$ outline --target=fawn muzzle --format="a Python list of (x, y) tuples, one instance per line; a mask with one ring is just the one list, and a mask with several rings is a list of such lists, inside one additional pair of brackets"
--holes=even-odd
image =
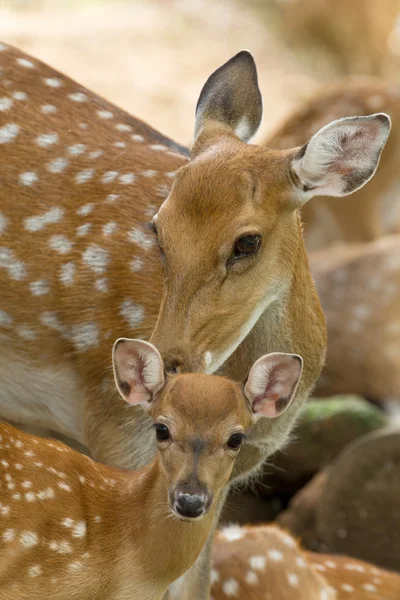
[(172, 510), (179, 518), (190, 519), (198, 519), (205, 515), (212, 503), (212, 495), (205, 486), (198, 486), (194, 487), (185, 485), (178, 485), (170, 494), (170, 503)]

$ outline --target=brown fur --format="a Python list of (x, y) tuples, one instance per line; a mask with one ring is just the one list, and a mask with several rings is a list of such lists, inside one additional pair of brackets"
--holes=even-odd
[(322, 248), (336, 242), (355, 242), (372, 240), (385, 233), (400, 231), (400, 214), (398, 196), (398, 165), (400, 158), (400, 144), (398, 131), (400, 110), (400, 90), (398, 86), (377, 78), (367, 77), (349, 77), (322, 90), (306, 101), (289, 117), (278, 128), (265, 142), (267, 147), (284, 149), (303, 144), (323, 126), (336, 119), (348, 116), (367, 115), (380, 111), (388, 113), (392, 120), (392, 130), (376, 174), (369, 184), (348, 197), (338, 198), (321, 197), (313, 199), (302, 208), (307, 249), (312, 250)]
[[(230, 541), (228, 535), (233, 532), (228, 528), (217, 533), (213, 548), (212, 595), (215, 600), (225, 600), (230, 597), (224, 590), (224, 586), (237, 586), (237, 593), (231, 597), (242, 597), (248, 600), (290, 600), (294, 597), (298, 600), (347, 600), (351, 597), (361, 600), (397, 600), (400, 587), (400, 575), (376, 567), (370, 564), (349, 557), (333, 555), (326, 555), (303, 551), (292, 536), (273, 526), (247, 527), (234, 529), (239, 539)], [(281, 555), (268, 554), (277, 550)], [(265, 565), (261, 562), (265, 558)]]

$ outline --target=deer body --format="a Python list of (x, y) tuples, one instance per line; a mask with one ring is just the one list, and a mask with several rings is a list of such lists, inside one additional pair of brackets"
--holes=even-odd
[(295, 393), (302, 369), (301, 357), (274, 353), (256, 361), (243, 387), (226, 379), (204, 374), (185, 374), (165, 380), (162, 360), (156, 349), (146, 342), (121, 339), (114, 345), (113, 358), (116, 384), (123, 398), (130, 404), (141, 404), (152, 416), (159, 452), (150, 464), (137, 472), (122, 471), (98, 463), (58, 442), (45, 440), (24, 434), (8, 424), (0, 424), (0, 596), (6, 600), (23, 600), (30, 597), (39, 598), (93, 600), (161, 600), (170, 585), (194, 564), (207, 540), (214, 522), (221, 492), (228, 482), (244, 436), (255, 418), (275, 418), (287, 408)]
[[(333, 123), (313, 137), (307, 147), (277, 152), (245, 143), (257, 131), (263, 109), (254, 59), (242, 51), (210, 76), (202, 91), (197, 108), (195, 141), (189, 161), (180, 147), (52, 69), (8, 46), (0, 45), (2, 109), (0, 113), (1, 231), (0, 270), (1, 284), (0, 329), (3, 340), (0, 361), (0, 415), (10, 420), (54, 429), (87, 445), (93, 458), (120, 467), (139, 468), (153, 459), (155, 448), (150, 419), (135, 406), (128, 412), (121, 401), (115, 401), (111, 370), (107, 373), (109, 339), (121, 335), (151, 339), (161, 352), (168, 371), (218, 371), (235, 379), (244, 378), (253, 362), (266, 351), (293, 352), (304, 356), (304, 373), (293, 402), (279, 421), (257, 422), (249, 433), (231, 476), (244, 478), (285, 442), (296, 417), (323, 365), (326, 345), (325, 323), (310, 273), (301, 232), (299, 208), (316, 193), (346, 195), (372, 178), (391, 127), (385, 114)], [(207, 599), (207, 579), (190, 598)], [(152, 218), (153, 233), (147, 225)]]
[(399, 574), (381, 569), (371, 564), (346, 556), (319, 554), (302, 550), (294, 538), (286, 532), (274, 526), (240, 527), (235, 526), (224, 528), (216, 534), (213, 551), (212, 592), (214, 600), (225, 600), (230, 597), (242, 597), (248, 600), (329, 600), (346, 600), (353, 597), (359, 600), (397, 600), (399, 591), (400, 581)]

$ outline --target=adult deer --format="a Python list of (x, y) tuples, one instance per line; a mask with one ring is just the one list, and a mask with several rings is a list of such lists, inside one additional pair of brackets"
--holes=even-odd
[(352, 598), (359, 600), (397, 600), (400, 586), (400, 575), (377, 567), (371, 564), (346, 556), (319, 554), (302, 550), (292, 536), (274, 526), (260, 526), (256, 527), (226, 527), (216, 535), (213, 551), (212, 592), (214, 600), (225, 600), (229, 598), (246, 598), (246, 600), (320, 600), (346, 600)]
[[(176, 153), (177, 147), (148, 127), (41, 63), (3, 44), (0, 53), (1, 80), (0, 145), (2, 251), (0, 257), (2, 282), (1, 333), (5, 341), (0, 352), (0, 413), (10, 420), (49, 427), (86, 444), (95, 458), (110, 464), (137, 468), (149, 462), (155, 451), (150, 419), (135, 408), (127, 410), (122, 402), (113, 401), (114, 388), (110, 371), (107, 375), (109, 340), (111, 336), (150, 337), (162, 354), (167, 370), (217, 371), (243, 379), (256, 359), (269, 351), (294, 352), (304, 356), (304, 372), (295, 399), (278, 424), (255, 424), (237, 461), (232, 477), (244, 477), (284, 442), (324, 362), (326, 343), (325, 323), (308, 267), (298, 210), (313, 194), (347, 195), (364, 184), (373, 176), (390, 129), (390, 119), (384, 114), (335, 122), (314, 136), (306, 146), (282, 152), (246, 144), (261, 123), (262, 105), (254, 60), (248, 52), (241, 52), (212, 74), (201, 93), (196, 112), (196, 133), (190, 161)], [(181, 598), (207, 598), (207, 567), (201, 580), (197, 566), (177, 590)], [(157, 212), (153, 224), (157, 237), (143, 225)], [(166, 202), (172, 175), (179, 169)]]
[(336, 242), (364, 242), (373, 240), (386, 233), (400, 232), (400, 204), (398, 198), (400, 188), (397, 168), (400, 158), (399, 122), (400, 108), (400, 90), (398, 86), (378, 78), (354, 76), (344, 79), (323, 89), (301, 104), (265, 141), (266, 147), (283, 149), (303, 144), (323, 126), (338, 118), (369, 114), (378, 110), (389, 114), (392, 121), (391, 135), (383, 155), (379, 169), (371, 184), (357, 191), (349, 198), (336, 199), (325, 196), (306, 204), (302, 210), (306, 246), (308, 250), (320, 249)]
[(161, 600), (167, 588), (195, 562), (212, 528), (219, 496), (227, 483), (245, 435), (254, 420), (261, 418), (277, 418), (289, 406), (301, 375), (302, 361), (299, 356), (276, 353), (262, 357), (253, 365), (245, 386), (213, 375), (185, 374), (165, 378), (162, 358), (154, 347), (143, 341), (120, 339), (115, 343), (113, 352), (116, 383), (121, 395), (129, 404), (142, 406), (155, 423), (153, 436), (157, 441), (158, 451), (153, 461), (138, 472), (123, 471), (97, 463), (57, 442), (45, 440), (24, 434), (7, 424), (0, 424), (0, 519), (0, 595), (4, 600), (49, 597), (55, 600), (106, 598), (110, 600)]

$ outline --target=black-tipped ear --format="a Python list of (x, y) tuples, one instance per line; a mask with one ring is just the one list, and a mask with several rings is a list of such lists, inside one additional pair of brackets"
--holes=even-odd
[(258, 84), (258, 79), (256, 65), (252, 56), (248, 51), (244, 50), (237, 54), (220, 67), (209, 77), (202, 90), (196, 108), (195, 138), (196, 140), (201, 130), (212, 122), (221, 124), (231, 129), (241, 140), (246, 142), (254, 136), (260, 126), (262, 115), (262, 99)]

